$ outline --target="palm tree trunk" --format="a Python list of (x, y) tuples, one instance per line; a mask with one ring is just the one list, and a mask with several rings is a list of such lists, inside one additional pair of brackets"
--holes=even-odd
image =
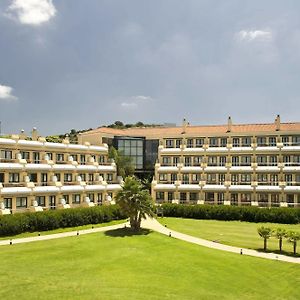
[(265, 237), (264, 242), (264, 251), (268, 250), (267, 249), (267, 239)]
[(279, 241), (279, 245), (280, 253), (282, 253), (282, 238), (280, 238)]

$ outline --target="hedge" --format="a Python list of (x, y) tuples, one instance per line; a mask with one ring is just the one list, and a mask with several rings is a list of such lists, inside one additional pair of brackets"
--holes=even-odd
[(167, 217), (177, 217), (199, 219), (205, 219), (226, 220), (230, 221), (235, 220), (251, 222), (266, 222), (288, 224), (295, 224), (300, 223), (300, 208), (272, 208), (246, 207), (231, 206), (217, 205), (198, 205), (176, 204), (172, 204), (166, 203), (162, 205), (163, 211), (163, 215)]
[(30, 212), (0, 216), (0, 236), (6, 236), (19, 234), (25, 232), (45, 231), (60, 228), (72, 227), (90, 224), (95, 224), (108, 222), (112, 220), (119, 220), (127, 217), (121, 213), (119, 206), (115, 205), (111, 205), (109, 206), (100, 206), (88, 208), (79, 208), (60, 210), (54, 210), (39, 212)]

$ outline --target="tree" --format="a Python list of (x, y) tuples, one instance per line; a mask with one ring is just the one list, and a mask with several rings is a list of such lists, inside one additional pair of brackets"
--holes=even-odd
[(133, 231), (139, 231), (141, 223), (142, 218), (146, 218), (147, 214), (148, 215), (153, 218), (154, 214), (154, 204), (152, 198), (149, 193), (149, 191), (144, 188), (140, 180), (133, 176), (127, 176), (122, 186), (122, 190), (117, 193), (116, 198), (116, 202), (120, 207), (123, 213), (129, 216), (130, 220), (130, 225)]
[(284, 237), (285, 237), (287, 233), (285, 229), (281, 228), (277, 228), (276, 230), (273, 230), (273, 233), (275, 237), (279, 240), (279, 248), (281, 254), (282, 251), (282, 241)]
[(289, 231), (287, 234), (287, 238), (289, 242), (293, 243), (293, 252), (295, 256), (296, 254), (297, 241), (300, 240), (300, 233), (298, 232), (293, 231)]
[(117, 173), (118, 175), (123, 177), (124, 178), (128, 176), (133, 175), (135, 170), (131, 157), (123, 155), (123, 153), (113, 147), (110, 147), (109, 152), (109, 158), (114, 159), (115, 162), (117, 167)]
[(267, 227), (262, 226), (257, 229), (258, 233), (264, 240), (264, 251), (268, 250), (267, 249), (267, 239), (269, 239), (271, 237), (272, 233), (272, 229), (268, 227)]

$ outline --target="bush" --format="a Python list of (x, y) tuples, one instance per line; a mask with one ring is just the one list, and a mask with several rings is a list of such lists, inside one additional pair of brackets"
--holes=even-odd
[(251, 222), (266, 222), (288, 224), (295, 224), (300, 223), (300, 209), (296, 208), (270, 208), (248, 207), (227, 206), (217, 205), (219, 206), (207, 205), (196, 205), (176, 204), (172, 204), (166, 203), (162, 204), (163, 212), (164, 216), (169, 217), (177, 217), (199, 219), (231, 220), (237, 220)]
[(122, 213), (117, 205), (113, 205), (109, 206), (100, 206), (88, 208), (79, 208), (60, 210), (53, 210), (33, 213), (32, 212), (0, 216), (0, 236), (16, 235), (25, 232), (45, 231), (60, 228), (72, 227), (90, 224), (95, 224), (108, 222), (112, 220), (117, 220), (125, 218), (127, 217)]

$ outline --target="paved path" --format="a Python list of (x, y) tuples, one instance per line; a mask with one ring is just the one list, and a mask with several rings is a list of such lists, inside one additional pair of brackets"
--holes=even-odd
[[(162, 234), (188, 242), (214, 249), (240, 254), (241, 248), (226, 245), (210, 241), (195, 237), (171, 230), (167, 228), (162, 225), (155, 219), (148, 218), (142, 221), (142, 227), (158, 232)], [(20, 238), (16, 239), (12, 239), (13, 244), (25, 243), (37, 241), (41, 241), (66, 237), (77, 236), (77, 232), (81, 235), (92, 233), (103, 232), (116, 229), (123, 228), (125, 225), (128, 226), (128, 223), (124, 223), (115, 225), (77, 231), (73, 231), (54, 234), (44, 235), (32, 237)], [(272, 253), (259, 252), (251, 249), (247, 249), (243, 248), (242, 251), (243, 255), (246, 255), (275, 260), (287, 262), (300, 264), (300, 258), (291, 257)], [(0, 245), (10, 245), (11, 240), (0, 240)]]
[[(150, 229), (158, 232), (165, 235), (171, 235), (171, 237), (182, 240), (188, 242), (214, 249), (236, 253), (240, 254), (241, 248), (237, 247), (230, 246), (210, 241), (195, 237), (175, 231), (165, 227), (159, 223), (156, 219), (147, 218), (147, 219), (142, 221), (142, 227)], [(259, 252), (255, 250), (242, 248), (243, 255), (247, 255), (252, 256), (269, 259), (282, 261), (287, 262), (300, 264), (300, 258), (292, 257), (271, 253)]]

